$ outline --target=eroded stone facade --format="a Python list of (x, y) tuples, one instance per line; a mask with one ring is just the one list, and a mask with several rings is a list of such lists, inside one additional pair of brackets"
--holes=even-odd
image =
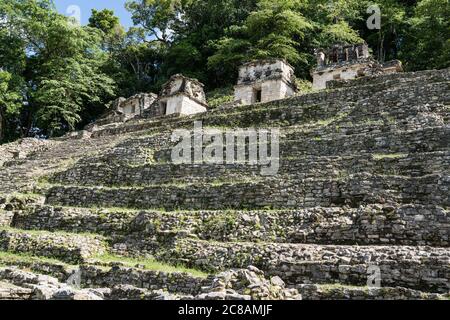
[(379, 63), (371, 57), (367, 44), (351, 45), (342, 45), (338, 44), (326, 50), (320, 49), (316, 50), (317, 64), (317, 68), (311, 72), (313, 79), (313, 89), (325, 89), (327, 86), (327, 82), (335, 80), (346, 80), (353, 79), (365, 76), (399, 72), (403, 71), (402, 66), (400, 61), (396, 60), (384, 63)]
[(235, 101), (238, 101), (242, 104), (247, 105), (262, 102), (267, 102), (281, 99), (292, 96), (296, 93), (297, 89), (295, 82), (294, 69), (285, 60), (279, 59), (270, 59), (266, 60), (258, 60), (249, 62), (242, 65), (239, 69), (239, 76), (237, 85), (235, 87)]
[(100, 117), (96, 122), (89, 125), (85, 127), (85, 130), (90, 131), (96, 131), (100, 127), (111, 124), (116, 123), (121, 123), (139, 116), (143, 116), (145, 111), (152, 107), (154, 102), (157, 98), (156, 94), (150, 93), (140, 93), (125, 99), (127, 98), (120, 97), (110, 103), (110, 110)]
[(208, 107), (205, 94), (203, 89), (204, 85), (198, 81), (198, 80), (186, 77), (180, 74), (176, 74), (170, 78), (168, 82), (164, 84), (159, 98), (154, 107), (160, 114), (169, 115), (189, 115), (206, 112)]

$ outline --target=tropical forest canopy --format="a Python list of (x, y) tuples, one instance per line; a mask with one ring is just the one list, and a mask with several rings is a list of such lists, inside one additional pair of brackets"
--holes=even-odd
[[(132, 14), (134, 26), (126, 31), (112, 10), (92, 11), (88, 26), (80, 26), (72, 19), (58, 13), (52, 0), (1, 0), (0, 5), (0, 143), (28, 136), (55, 136), (86, 125), (106, 110), (108, 102), (118, 96), (129, 96), (139, 92), (158, 92), (162, 83), (175, 73), (197, 78), (206, 85), (206, 91), (232, 86), (237, 79), (237, 68), (242, 62), (256, 58), (279, 57), (287, 59), (295, 68), (298, 78), (310, 80), (310, 70), (315, 66), (314, 48), (328, 46), (334, 43), (368, 43), (375, 57), (382, 61), (399, 58), (407, 71), (447, 68), (450, 63), (450, 8), (448, 0), (379, 0), (375, 2), (360, 0), (129, 0), (125, 6)], [(381, 29), (367, 28), (367, 21), (373, 13), (366, 9), (376, 3), (381, 10)]]

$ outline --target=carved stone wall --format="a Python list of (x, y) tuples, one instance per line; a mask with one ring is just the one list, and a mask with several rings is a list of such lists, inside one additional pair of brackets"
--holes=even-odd
[(164, 84), (159, 98), (154, 107), (161, 113), (165, 115), (169, 115), (173, 114), (178, 115), (188, 115), (205, 112), (208, 106), (206, 101), (206, 97), (203, 88), (205, 86), (196, 79), (188, 78), (180, 74), (173, 75), (168, 82)]
[(235, 87), (235, 101), (239, 101), (244, 105), (262, 102), (267, 102), (293, 96), (297, 89), (295, 83), (294, 69), (285, 61), (280, 59), (271, 59), (269, 60), (258, 60), (247, 63), (241, 66), (239, 70), (239, 74), (238, 83)]

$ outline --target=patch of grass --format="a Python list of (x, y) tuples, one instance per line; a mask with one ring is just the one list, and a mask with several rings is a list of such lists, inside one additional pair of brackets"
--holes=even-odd
[(224, 239), (237, 228), (236, 214), (223, 214), (219, 215), (213, 215), (204, 220), (202, 224), (200, 224), (199, 228), (198, 233), (205, 233), (211, 235), (219, 236), (220, 238)]
[(72, 233), (64, 231), (59, 231), (35, 230), (31, 230), (19, 229), (7, 226), (0, 226), (0, 232), (3, 231), (8, 231), (16, 233), (26, 234), (33, 235), (43, 235), (48, 234), (52, 235), (71, 236), (80, 236), (92, 238), (104, 238), (100, 235), (91, 233), (81, 232), (83, 233)]
[[(105, 214), (122, 213), (124, 214), (137, 213), (142, 210), (139, 209), (129, 208), (122, 207), (124, 208), (118, 207), (99, 207), (95, 205), (87, 208), (97, 214)], [(66, 207), (68, 208), (72, 208), (76, 209), (79, 207)]]
[(121, 256), (110, 254), (106, 254), (93, 258), (105, 263), (111, 263), (118, 262), (130, 267), (142, 266), (145, 270), (159, 271), (168, 273), (172, 273), (176, 272), (187, 273), (199, 277), (206, 277), (209, 275), (207, 273), (194, 269), (183, 267), (185, 266), (175, 266), (163, 263), (157, 261), (153, 258), (134, 258)]
[(392, 154), (372, 154), (373, 159), (376, 160), (390, 159), (394, 159), (403, 158), (408, 156), (408, 154), (402, 153), (396, 153)]
[(230, 87), (220, 88), (216, 89), (206, 93), (206, 96), (208, 104), (211, 109), (213, 109), (223, 104), (233, 102), (234, 98), (234, 91), (233, 87), (229, 86)]
[(0, 251), (0, 264), (6, 265), (10, 265), (16, 263), (44, 263), (62, 265), (67, 265), (67, 264), (59, 260), (45, 257), (35, 256), (27, 254), (21, 253), (15, 253)]
[(337, 283), (332, 283), (328, 284), (320, 284), (319, 287), (320, 289), (328, 291), (328, 290), (343, 289), (344, 289), (363, 290), (368, 291), (368, 287), (366, 286), (360, 286), (348, 285)]
[(305, 94), (310, 93), (314, 91), (312, 88), (312, 84), (310, 81), (302, 79), (296, 79), (296, 84), (298, 88), (299, 92), (299, 94)]
[(15, 198), (16, 198), (20, 200), (34, 199), (36, 200), (44, 196), (41, 194), (30, 192), (15, 192), (7, 196), (10, 198), (8, 199)]

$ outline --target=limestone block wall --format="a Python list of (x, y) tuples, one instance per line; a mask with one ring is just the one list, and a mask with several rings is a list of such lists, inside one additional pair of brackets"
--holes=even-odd
[(216, 186), (201, 184), (186, 186), (154, 186), (139, 188), (96, 188), (55, 186), (50, 189), (47, 195), (47, 204), (71, 206), (90, 206), (123, 207), (147, 209), (155, 208), (197, 210), (204, 209), (217, 210), (226, 208), (235, 209), (260, 208), (270, 208), (277, 209), (322, 206), (327, 207), (346, 204), (353, 206), (384, 202), (427, 204), (450, 206), (450, 198), (448, 194), (448, 189), (450, 185), (450, 176), (443, 174), (435, 174), (422, 177), (408, 177), (375, 175), (364, 173), (353, 175), (343, 180), (327, 179), (306, 179), (302, 181), (276, 179), (253, 183), (227, 183)]
[[(292, 87), (285, 82), (281, 79), (277, 79), (275, 80), (267, 80), (260, 83), (251, 85), (243, 84), (239, 85), (235, 87), (235, 100), (240, 102), (245, 105), (252, 104), (259, 102), (263, 103), (281, 99), (293, 96), (295, 92)], [(257, 101), (256, 89), (261, 91), (261, 100)]]
[(253, 61), (246, 63), (239, 68), (239, 73), (238, 84), (247, 84), (277, 78), (281, 79), (287, 82), (291, 82), (294, 73), (293, 68), (286, 61), (279, 59), (270, 59), (266, 60), (259, 60)]
[(342, 80), (354, 79), (362, 75), (360, 73), (367, 65), (367, 63), (357, 63), (334, 68), (326, 68), (322, 70), (316, 70), (313, 74), (313, 89), (319, 90), (321, 89), (325, 89), (328, 81), (343, 79)]
[(255, 103), (255, 96), (253, 86), (247, 85), (240, 85), (235, 87), (235, 101), (241, 101), (243, 105), (247, 105)]
[(92, 256), (106, 253), (106, 245), (100, 237), (96, 237), (79, 235), (70, 235), (51, 233), (29, 233), (7, 228), (3, 230), (0, 229), (0, 250), (18, 253), (30, 253), (34, 255), (39, 255), (51, 258), (57, 258), (63, 261), (71, 263), (79, 263)]
[[(388, 246), (332, 246), (250, 243), (246, 242), (220, 243), (185, 239), (178, 242), (175, 249), (166, 253), (162, 258), (173, 263), (189, 260), (189, 264), (208, 270), (221, 270), (232, 267), (242, 267), (246, 265), (253, 265), (263, 270), (270, 276), (279, 276), (289, 285), (294, 285), (300, 283), (332, 283), (336, 282), (355, 285), (367, 285), (367, 268), (372, 265), (380, 267), (383, 286), (404, 286), (410, 288), (435, 292), (447, 292), (450, 288), (450, 252), (444, 248)], [(401, 258), (407, 256), (408, 260)]]
[(262, 102), (267, 102), (282, 99), (293, 96), (295, 92), (291, 86), (287, 85), (284, 81), (280, 80), (270, 80), (262, 84)]
[(259, 60), (250, 62), (240, 66), (238, 82), (235, 88), (235, 101), (239, 101), (245, 105), (282, 99), (294, 95), (296, 90), (294, 73), (293, 69), (286, 61), (278, 59), (271, 59), (267, 60)]
[(374, 74), (378, 75), (383, 74), (392, 74), (403, 71), (402, 66), (400, 61), (396, 60), (383, 64), (381, 64), (369, 58), (352, 62), (333, 64), (317, 68), (312, 72), (313, 80), (313, 89), (319, 90), (327, 88), (327, 82), (332, 81), (342, 81), (349, 80), (372, 75)]
[(190, 115), (204, 112), (207, 110), (205, 106), (195, 101), (187, 96), (182, 94), (178, 94), (165, 99), (161, 100), (167, 103), (166, 115), (176, 114), (181, 115)]
[(147, 270), (140, 270), (131, 268), (123, 267), (102, 268), (90, 265), (80, 267), (82, 286), (106, 287), (110, 287), (118, 284), (131, 285), (152, 290), (166, 290), (170, 292), (175, 292), (190, 295), (195, 295), (201, 292), (201, 288), (211, 284), (212, 278), (195, 277), (185, 273), (170, 273)]

